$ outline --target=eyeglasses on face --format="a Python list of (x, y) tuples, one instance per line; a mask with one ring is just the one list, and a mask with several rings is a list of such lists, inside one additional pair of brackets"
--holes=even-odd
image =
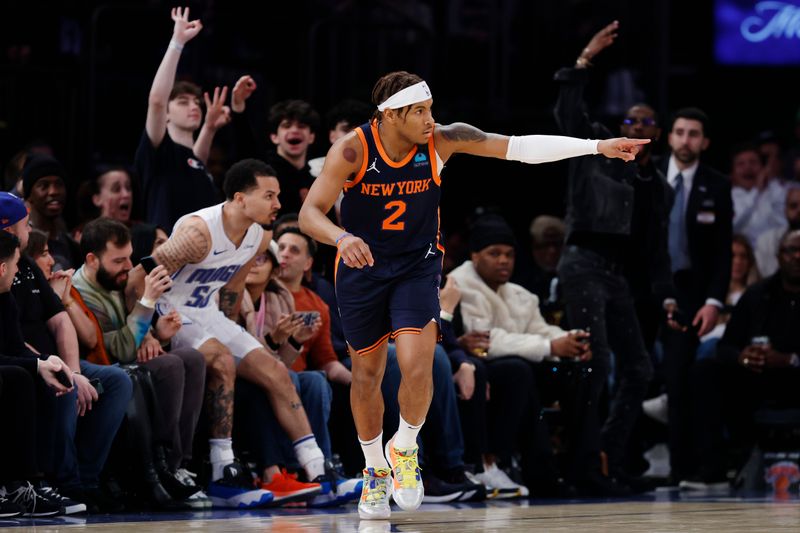
[(782, 254), (790, 255), (794, 255), (800, 253), (800, 246), (784, 246), (779, 249)]
[(641, 118), (633, 117), (627, 117), (621, 122), (625, 125), (633, 125), (639, 123), (645, 126), (652, 126), (656, 124), (655, 119), (648, 117)]

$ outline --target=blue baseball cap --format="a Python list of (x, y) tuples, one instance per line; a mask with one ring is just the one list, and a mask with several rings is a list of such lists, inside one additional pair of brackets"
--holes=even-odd
[(0, 192), (0, 229), (10, 227), (28, 215), (28, 210), (22, 199), (8, 192)]

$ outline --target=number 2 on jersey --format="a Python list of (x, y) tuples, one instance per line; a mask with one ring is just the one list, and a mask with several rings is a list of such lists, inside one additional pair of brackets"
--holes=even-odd
[(383, 221), (382, 228), (383, 230), (402, 231), (405, 225), (403, 221), (396, 221), (406, 212), (406, 202), (398, 200), (396, 201), (391, 201), (385, 205), (384, 209), (389, 210), (395, 210)]

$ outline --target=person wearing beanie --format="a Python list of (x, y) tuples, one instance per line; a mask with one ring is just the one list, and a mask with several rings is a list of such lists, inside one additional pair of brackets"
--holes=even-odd
[(34, 154), (27, 158), (22, 170), (23, 196), (30, 208), (30, 218), (31, 226), (48, 234), (48, 244), (55, 261), (54, 271), (63, 270), (79, 266), (79, 248), (68, 232), (62, 216), (66, 200), (65, 170), (57, 159), (45, 154)]
[[(588, 344), (589, 334), (581, 331), (568, 332), (547, 324), (540, 313), (538, 297), (524, 288), (509, 281), (514, 269), (517, 242), (513, 232), (503, 218), (497, 215), (486, 215), (473, 222), (469, 238), (470, 258), (449, 274), (461, 291), (460, 316), (465, 333), (457, 340), (467, 353), (484, 353), (491, 391), (501, 390), (505, 393), (489, 404), (489, 454), (484, 457), (484, 472), (478, 475), (479, 480), (495, 488), (507, 486), (509, 481), (504, 473), (495, 463), (496, 458), (502, 465), (509, 466), (512, 453), (518, 451), (522, 453), (523, 478), (537, 496), (564, 496), (567, 486), (562, 481), (549, 444), (549, 433), (545, 423), (538, 416), (541, 406), (536, 375), (543, 360), (555, 356), (563, 362), (553, 363), (553, 367), (590, 369), (591, 352)], [(586, 462), (591, 455), (599, 453), (599, 433), (588, 430), (581, 432), (579, 428), (597, 428), (596, 424), (583, 424), (587, 417), (597, 416), (590, 402), (571, 402), (567, 399), (562, 405), (567, 409), (568, 431), (577, 432), (571, 442), (581, 444), (572, 451), (574, 459), (571, 470), (564, 473), (571, 481), (579, 482), (580, 473), (586, 470)], [(579, 380), (578, 387), (603, 387), (602, 378), (594, 379), (594, 375), (586, 372), (587, 379)], [(547, 373), (547, 378), (562, 395), (571, 394), (559, 381), (561, 373)], [(517, 450), (513, 444), (523, 435), (535, 444)], [(511, 409), (510, 405), (529, 406), (524, 409)], [(574, 397), (587, 397), (584, 392)]]

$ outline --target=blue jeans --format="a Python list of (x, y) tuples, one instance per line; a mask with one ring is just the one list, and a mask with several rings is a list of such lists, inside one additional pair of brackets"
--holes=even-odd
[[(267, 395), (259, 386), (237, 377), (235, 388), (234, 415), (234, 436), (237, 447), (249, 451), (254, 461), (262, 468), (274, 465), (297, 466), (293, 444), (275, 416)], [(331, 388), (323, 372), (317, 371), (306, 371), (298, 373), (288, 371), (291, 377), (305, 410), (316, 441), (326, 458), (331, 458), (330, 436), (327, 425), (330, 414), (332, 393)]]
[[(449, 469), (463, 465), (464, 445), (451, 363), (444, 348), (437, 344), (434, 354), (433, 371), (433, 383), (434, 389), (432, 401), (418, 442), (421, 448), (421, 455), (441, 469)], [(400, 413), (398, 399), (398, 394), (401, 378), (401, 374), (394, 344), (389, 344), (386, 369), (381, 387), (385, 405), (384, 418), (384, 435), (387, 440), (395, 433), (399, 424)]]
[(57, 426), (54, 455), (57, 479), (61, 486), (69, 488), (92, 488), (97, 486), (99, 475), (104, 465), (118, 429), (125, 415), (126, 409), (132, 395), (132, 384), (125, 371), (115, 366), (105, 366), (93, 364), (82, 360), (80, 364), (81, 372), (88, 380), (99, 379), (103, 390), (98, 399), (82, 418), (77, 415), (76, 390), (57, 399), (53, 423)]

